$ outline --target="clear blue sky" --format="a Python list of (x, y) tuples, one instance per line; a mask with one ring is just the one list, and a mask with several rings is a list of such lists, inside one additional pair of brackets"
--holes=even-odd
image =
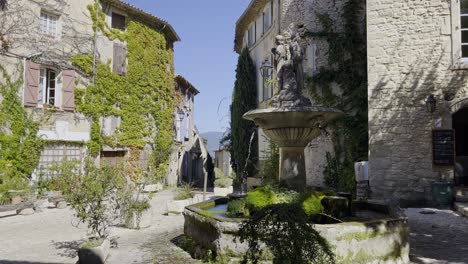
[[(196, 125), (200, 132), (217, 131), (224, 132), (229, 123), (228, 111), (235, 79), (235, 70), (238, 56), (233, 50), (235, 23), (248, 5), (251, 0), (126, 0), (131, 4), (136, 6), (169, 22), (183, 40), (175, 44), (175, 65), (176, 73), (183, 76), (193, 84), (201, 93), (195, 98), (195, 113)], [(218, 114), (218, 105), (221, 106)]]

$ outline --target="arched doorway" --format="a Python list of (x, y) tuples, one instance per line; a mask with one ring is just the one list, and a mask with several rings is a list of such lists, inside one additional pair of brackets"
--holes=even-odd
[(468, 108), (463, 108), (455, 113), (453, 116), (453, 128), (455, 131), (455, 167), (454, 174), (455, 185), (460, 186), (468, 186)]

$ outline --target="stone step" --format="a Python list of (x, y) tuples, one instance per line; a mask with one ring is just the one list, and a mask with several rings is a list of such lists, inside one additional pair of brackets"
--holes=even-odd
[(468, 187), (455, 187), (454, 190), (455, 195), (462, 195), (460, 196), (468, 195)]
[(468, 203), (468, 195), (456, 195), (455, 197), (455, 201), (457, 202)]
[(463, 216), (468, 217), (468, 203), (464, 203), (456, 202), (454, 206), (454, 207), (457, 212)]

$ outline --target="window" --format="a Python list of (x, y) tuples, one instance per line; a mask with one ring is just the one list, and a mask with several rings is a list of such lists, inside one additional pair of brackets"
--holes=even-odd
[(126, 17), (124, 16), (113, 12), (112, 15), (111, 27), (115, 29), (119, 29), (120, 30), (125, 31), (126, 19)]
[(40, 68), (40, 74), (38, 94), (38, 106), (41, 107), (45, 104), (52, 106), (58, 106), (56, 98), (57, 98), (57, 83), (56, 79), (57, 77), (57, 73), (55, 70), (46, 68)]
[(120, 150), (122, 151), (101, 151), (100, 158), (100, 164), (103, 165), (111, 167), (118, 167), (123, 164), (123, 163), (125, 159), (126, 151)]
[(120, 75), (126, 75), (126, 70), (127, 72), (126, 65), (126, 60), (127, 54), (126, 47), (124, 44), (118, 43), (114, 43), (113, 54), (113, 72)]
[(468, 0), (460, 0), (460, 20), (461, 40), (461, 57), (464, 59), (468, 59)]
[(58, 36), (58, 16), (53, 14), (52, 14), (42, 11), (40, 17), (40, 32), (43, 34), (54, 38)]
[(254, 45), (256, 41), (256, 23), (252, 25), (251, 26), (248, 31), (248, 46), (250, 47)]
[(80, 164), (83, 162), (84, 150), (83, 146), (76, 144), (46, 144), (43, 150), (42, 150), (40, 158), (37, 169), (38, 173), (43, 175), (47, 177), (52, 177), (58, 174), (56, 171), (50, 171), (50, 167), (65, 160), (69, 161), (74, 160), (78, 161)]
[(265, 10), (263, 14), (263, 33), (267, 32), (270, 28), (272, 25), (272, 7), (270, 4)]

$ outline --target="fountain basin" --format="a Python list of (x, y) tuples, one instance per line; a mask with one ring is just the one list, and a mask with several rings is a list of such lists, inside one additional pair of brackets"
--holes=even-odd
[[(409, 233), (407, 217), (393, 212), (391, 207), (382, 203), (369, 201), (370, 202), (353, 202), (353, 209), (356, 215), (361, 215), (363, 220), (358, 220), (334, 224), (314, 224), (314, 228), (329, 242), (336, 257), (336, 263), (383, 263), (387, 264), (404, 263), (409, 263)], [(239, 230), (241, 222), (245, 219), (227, 217), (224, 213), (212, 214), (207, 210), (228, 202), (228, 198), (222, 198), (213, 201), (209, 201), (186, 207), (184, 213), (185, 222), (184, 229), (185, 235), (191, 238), (196, 244), (205, 249), (209, 249), (217, 254), (225, 255), (235, 258), (241, 258), (248, 249), (247, 244), (234, 240), (236, 234)]]
[(274, 108), (258, 109), (247, 112), (243, 117), (248, 120), (254, 121), (274, 143), (280, 147), (305, 147), (310, 141), (319, 136), (321, 132), (320, 128), (325, 126), (333, 120), (343, 115), (341, 111), (332, 108), (316, 106), (297, 106), (295, 107), (288, 107)]
[(291, 107), (285, 107), (261, 109), (252, 110), (244, 114), (243, 118), (249, 120), (254, 121), (273, 142), (279, 147), (280, 155), (279, 181), (283, 183), (291, 189), (300, 191), (307, 187), (306, 178), (304, 154), (304, 147), (321, 134), (323, 128), (333, 120), (343, 115), (341, 111), (332, 108), (317, 106), (293, 106)]

